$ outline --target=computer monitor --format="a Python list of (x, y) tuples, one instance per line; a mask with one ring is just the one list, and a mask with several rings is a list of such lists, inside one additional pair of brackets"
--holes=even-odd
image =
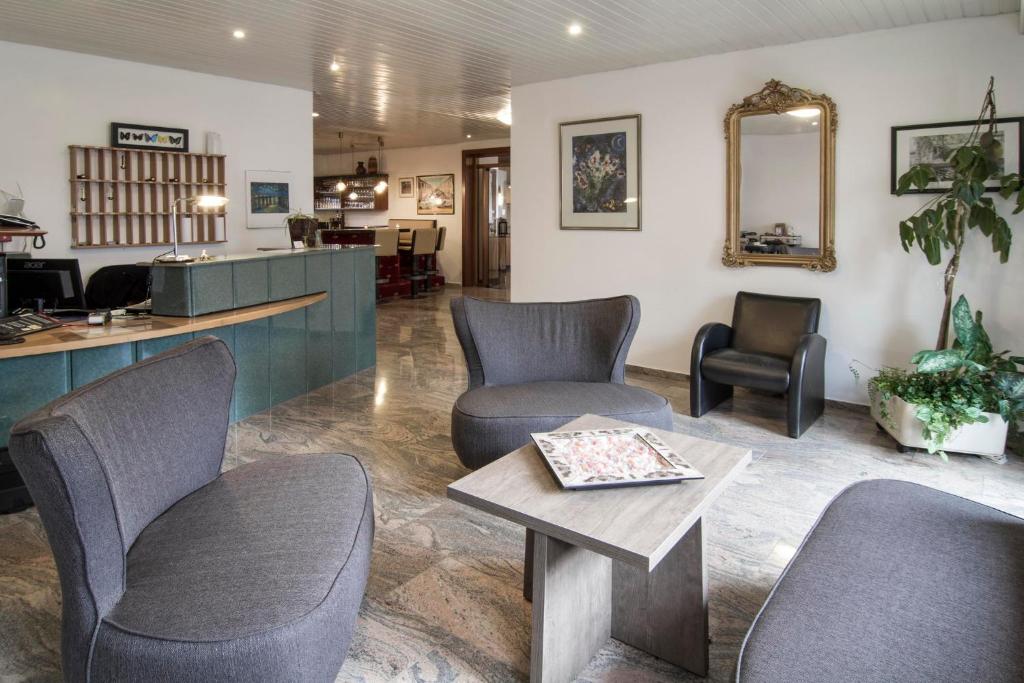
[(44, 310), (72, 309), (86, 309), (83, 284), (78, 259), (56, 259), (16, 258), (7, 260), (7, 293), (8, 311), (13, 311), (19, 308), (35, 309), (37, 300), (42, 299)]

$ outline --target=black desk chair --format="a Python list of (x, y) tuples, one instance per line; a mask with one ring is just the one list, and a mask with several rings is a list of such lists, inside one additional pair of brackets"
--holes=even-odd
[(820, 299), (776, 296), (739, 291), (736, 297), (732, 326), (719, 323), (707, 323), (697, 333), (691, 353), (691, 415), (698, 418), (733, 395), (733, 387), (737, 386), (788, 395), (788, 435), (798, 439), (824, 411), (824, 367), (826, 339), (817, 334), (821, 304)]
[(98, 309), (109, 308), (118, 308), (142, 302), (149, 298), (150, 265), (125, 264), (102, 267), (91, 276), (85, 290), (85, 297), (89, 307)]

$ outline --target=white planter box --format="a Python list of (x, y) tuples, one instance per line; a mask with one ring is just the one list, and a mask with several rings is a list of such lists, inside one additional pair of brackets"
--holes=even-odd
[[(968, 424), (955, 431), (942, 447), (942, 451), (997, 457), (1004, 454), (1009, 424), (997, 413), (985, 413), (989, 421), (985, 423)], [(922, 422), (916, 418), (916, 408), (895, 395), (888, 403), (889, 420), (883, 420), (880, 409), (881, 397), (876, 397), (871, 406), (871, 413), (876, 422), (902, 446), (925, 449), (927, 446), (922, 435)]]

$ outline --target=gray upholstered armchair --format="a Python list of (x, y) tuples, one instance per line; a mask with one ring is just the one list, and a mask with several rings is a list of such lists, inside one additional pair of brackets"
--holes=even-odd
[[(640, 304), (633, 295), (613, 298), (559, 303), (515, 303), (493, 302), (464, 297), (451, 300), (451, 307), (456, 333), (463, 349), (469, 373), (469, 387), (452, 406), (452, 444), (462, 464), (475, 470), (530, 442), (532, 432), (553, 431), (583, 414), (596, 414), (656, 428), (672, 430), (672, 408), (665, 397), (624, 383), (625, 361), (640, 320)], [(533, 532), (527, 529), (524, 568), (524, 597), (532, 599)]]
[(631, 295), (613, 298), (561, 303), (504, 303), (465, 298), (452, 299), (451, 306), (456, 332), (463, 349), (469, 372), (469, 389), (458, 398), (452, 411), (452, 438), (455, 451), (464, 465), (475, 470), (529, 442), (531, 432), (554, 430), (587, 412), (662, 429), (672, 430), (672, 408), (664, 397), (624, 383), (625, 360), (640, 319), (639, 301)]
[(19, 422), (12, 430), (10, 451), (36, 502), (55, 556), (61, 583), (63, 607), (62, 652), (64, 680), (73, 681), (334, 680), (344, 660), (367, 579), (374, 525), (371, 487), (364, 470), (351, 455), (303, 455), (265, 459), (221, 474), (235, 366), (225, 344), (208, 336), (129, 367), (72, 392)]
[(740, 291), (736, 296), (731, 326), (720, 323), (708, 323), (701, 327), (692, 346), (690, 388), (692, 417), (699, 417), (733, 395), (734, 385), (788, 396), (787, 430), (790, 437), (798, 438), (823, 414), (825, 399), (825, 338), (817, 334), (821, 304), (819, 299), (769, 295)]

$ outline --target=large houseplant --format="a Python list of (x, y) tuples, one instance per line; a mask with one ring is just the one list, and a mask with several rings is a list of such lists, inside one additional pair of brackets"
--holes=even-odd
[[(1002, 264), (1008, 260), (1012, 237), (1011, 227), (985, 188), (995, 182), (1003, 198), (1012, 202), (1014, 215), (1024, 211), (1024, 181), (1020, 173), (1002, 173), (1003, 148), (997, 131), (994, 80), (990, 80), (980, 114), (967, 140), (946, 160), (950, 167), (949, 186), (898, 225), (902, 248), (909, 253), (916, 243), (931, 265), (939, 265), (948, 254), (943, 280), (944, 300), (935, 350), (921, 351), (912, 358), (915, 371), (885, 368), (868, 384), (874, 417), (903, 445), (922, 445), (946, 458), (944, 447), (991, 454), (1001, 453), (1005, 443), (1005, 426), (1016, 435), (1019, 422), (1024, 416), (1024, 376), (1017, 369), (1024, 359), (994, 352), (979, 313), (974, 317), (963, 295), (953, 307), (955, 282), (966, 237), (976, 228), (989, 239)], [(932, 164), (916, 164), (897, 180), (897, 195), (927, 188), (940, 181)], [(951, 348), (948, 339), (951, 317), (957, 337)]]
[[(951, 166), (952, 180), (949, 188), (929, 201), (911, 216), (899, 223), (899, 231), (903, 249), (909, 253), (915, 242), (932, 265), (940, 265), (945, 252), (949, 252), (943, 283), (945, 296), (935, 350), (947, 349), (955, 280), (960, 266), (961, 254), (968, 234), (975, 227), (990, 239), (993, 252), (998, 253), (1001, 263), (1007, 263), (1012, 239), (1011, 229), (1005, 218), (1000, 215), (993, 197), (985, 196), (987, 183), (998, 182), (1001, 196), (1015, 203), (1013, 214), (1024, 212), (1024, 180), (1019, 173), (1002, 174), (1003, 149), (997, 133), (994, 82), (991, 78), (980, 114), (974, 128), (963, 145), (956, 149), (947, 161)], [(931, 164), (919, 164), (912, 167), (898, 179), (896, 194), (902, 195), (914, 188), (922, 190), (940, 181)]]

